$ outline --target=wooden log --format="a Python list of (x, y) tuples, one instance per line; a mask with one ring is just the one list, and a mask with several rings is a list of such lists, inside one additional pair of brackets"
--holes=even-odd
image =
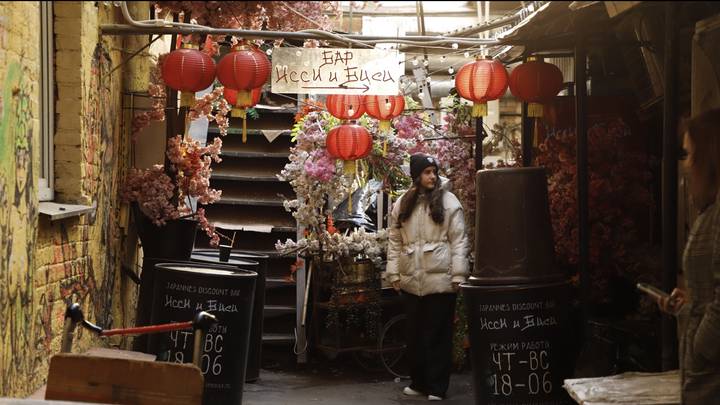
[(203, 378), (199, 369), (193, 365), (159, 362), (153, 362), (128, 358), (114, 358), (90, 356), (77, 354), (57, 354), (51, 360), (45, 399), (120, 404), (160, 404), (197, 405), (201, 404), (203, 389)]

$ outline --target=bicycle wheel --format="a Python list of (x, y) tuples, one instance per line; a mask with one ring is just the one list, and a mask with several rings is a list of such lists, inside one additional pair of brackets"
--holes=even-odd
[(358, 350), (351, 353), (354, 361), (363, 369), (369, 372), (376, 373), (382, 371), (384, 367), (377, 355), (373, 350)]
[(403, 314), (394, 317), (385, 324), (381, 333), (378, 345), (378, 350), (383, 365), (388, 372), (397, 377), (405, 379), (409, 379), (409, 375), (407, 363), (405, 357), (406, 347), (405, 328), (407, 316)]

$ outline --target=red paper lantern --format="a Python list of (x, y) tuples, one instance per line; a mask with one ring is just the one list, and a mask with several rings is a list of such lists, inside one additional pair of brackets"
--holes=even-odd
[(390, 129), (390, 120), (400, 115), (403, 111), (405, 107), (404, 97), (401, 95), (388, 96), (376, 95), (371, 96), (365, 96), (366, 103), (365, 105), (367, 114), (374, 118), (380, 120), (379, 127), (380, 131), (385, 131)]
[(187, 47), (170, 52), (163, 62), (161, 70), (162, 79), (168, 87), (181, 92), (181, 106), (187, 106), (192, 104), (195, 99), (195, 92), (201, 91), (207, 89), (213, 82), (215, 78), (216, 67), (215, 63), (211, 57), (205, 53), (191, 47)]
[[(329, 155), (344, 160), (344, 171), (346, 175), (355, 175), (355, 161), (363, 158), (370, 154), (372, 150), (373, 142), (372, 137), (364, 127), (353, 124), (344, 124), (330, 130), (326, 139), (326, 147)], [(349, 191), (348, 206), (348, 212), (352, 212), (352, 184)]]
[(223, 91), (223, 95), (227, 102), (232, 106), (231, 117), (238, 117), (242, 119), (242, 141), (244, 144), (247, 140), (247, 118), (246, 109), (255, 106), (260, 100), (262, 93), (262, 87), (251, 89), (250, 93), (251, 97), (249, 103), (239, 99), (237, 90), (226, 88)]
[(244, 44), (236, 47), (229, 53), (222, 58), (218, 65), (218, 79), (225, 88), (237, 91), (235, 106), (239, 106), (239, 115), (243, 120), (242, 138), (244, 143), (247, 137), (245, 113), (245, 106), (254, 105), (252, 95), (252, 89), (261, 88), (265, 83), (270, 75), (271, 64), (266, 55), (255, 47), (250, 47)]
[(506, 92), (508, 85), (508, 74), (503, 64), (499, 61), (491, 59), (476, 59), (476, 61), (468, 63), (460, 68), (455, 78), (455, 86), (460, 96), (474, 102), (472, 113), (473, 118), (487, 115), (487, 101), (498, 99)]
[(555, 65), (539, 60), (533, 58), (515, 68), (510, 75), (510, 89), (513, 95), (525, 102), (529, 103), (528, 108), (528, 116), (533, 117), (539, 117), (543, 116), (543, 108), (542, 104), (550, 101), (563, 89), (563, 78), (562, 71)]
[(223, 95), (226, 101), (233, 107), (231, 113), (231, 117), (244, 117), (245, 109), (250, 108), (256, 105), (260, 100), (262, 93), (262, 87), (258, 87), (251, 90), (251, 103), (242, 103), (237, 96), (239, 91), (227, 88), (224, 88)]
[(365, 112), (365, 96), (361, 95), (336, 95), (328, 95), (326, 101), (326, 106), (331, 115), (342, 120), (355, 120), (362, 116)]
[(218, 65), (217, 74), (218, 80), (227, 88), (238, 91), (238, 97), (240, 102), (244, 104), (249, 104), (252, 100), (250, 92), (253, 89), (263, 86), (270, 76), (271, 65), (266, 55), (256, 48), (252, 48), (246, 45), (241, 45), (234, 48), (234, 50), (223, 57)]
[(360, 125), (350, 124), (345, 124), (334, 128), (329, 132), (326, 141), (326, 147), (329, 154), (333, 157), (347, 161), (352, 161), (366, 157), (372, 151), (372, 137), (366, 129)]

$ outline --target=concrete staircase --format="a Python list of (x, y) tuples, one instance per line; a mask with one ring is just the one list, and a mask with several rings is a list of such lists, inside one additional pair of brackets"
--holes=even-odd
[[(291, 345), (295, 343), (294, 332), (296, 317), (296, 283), (291, 274), (291, 266), (295, 261), (295, 257), (281, 257), (274, 248), (276, 240), (296, 239), (297, 229), (296, 221), (283, 207), (283, 198), (295, 196), (289, 183), (278, 180), (277, 176), (288, 161), (291, 145), (290, 132), (297, 107), (295, 103), (271, 94), (272, 99), (262, 98), (261, 105), (281, 105), (282, 109), (272, 107), (268, 109), (258, 108), (259, 119), (248, 118), (247, 143), (242, 142), (242, 121), (232, 117), (228, 135), (223, 138), (222, 163), (214, 164), (210, 187), (223, 191), (221, 201), (205, 207), (208, 219), (215, 224), (223, 235), (230, 236), (236, 231), (234, 249), (270, 255), (265, 294), (263, 345)], [(196, 248), (209, 248), (209, 241), (204, 232), (197, 232)], [(208, 142), (220, 135), (217, 127), (212, 125), (208, 130)], [(278, 135), (271, 143), (265, 133)]]

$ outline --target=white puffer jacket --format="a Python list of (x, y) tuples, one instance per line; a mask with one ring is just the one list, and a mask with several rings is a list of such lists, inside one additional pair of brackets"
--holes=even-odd
[(431, 218), (428, 204), (424, 203), (423, 196), (419, 197), (416, 207), (411, 216), (400, 229), (396, 226), (402, 197), (396, 201), (392, 209), (389, 227), (389, 241), (387, 257), (387, 281), (391, 283), (399, 280), (401, 290), (419, 296), (432, 294), (453, 292), (452, 282), (461, 283), (466, 281), (468, 273), (468, 247), (462, 206), (456, 196), (446, 189), (447, 184), (442, 184), (444, 191), (443, 200), (445, 214), (443, 224), (436, 224)]

